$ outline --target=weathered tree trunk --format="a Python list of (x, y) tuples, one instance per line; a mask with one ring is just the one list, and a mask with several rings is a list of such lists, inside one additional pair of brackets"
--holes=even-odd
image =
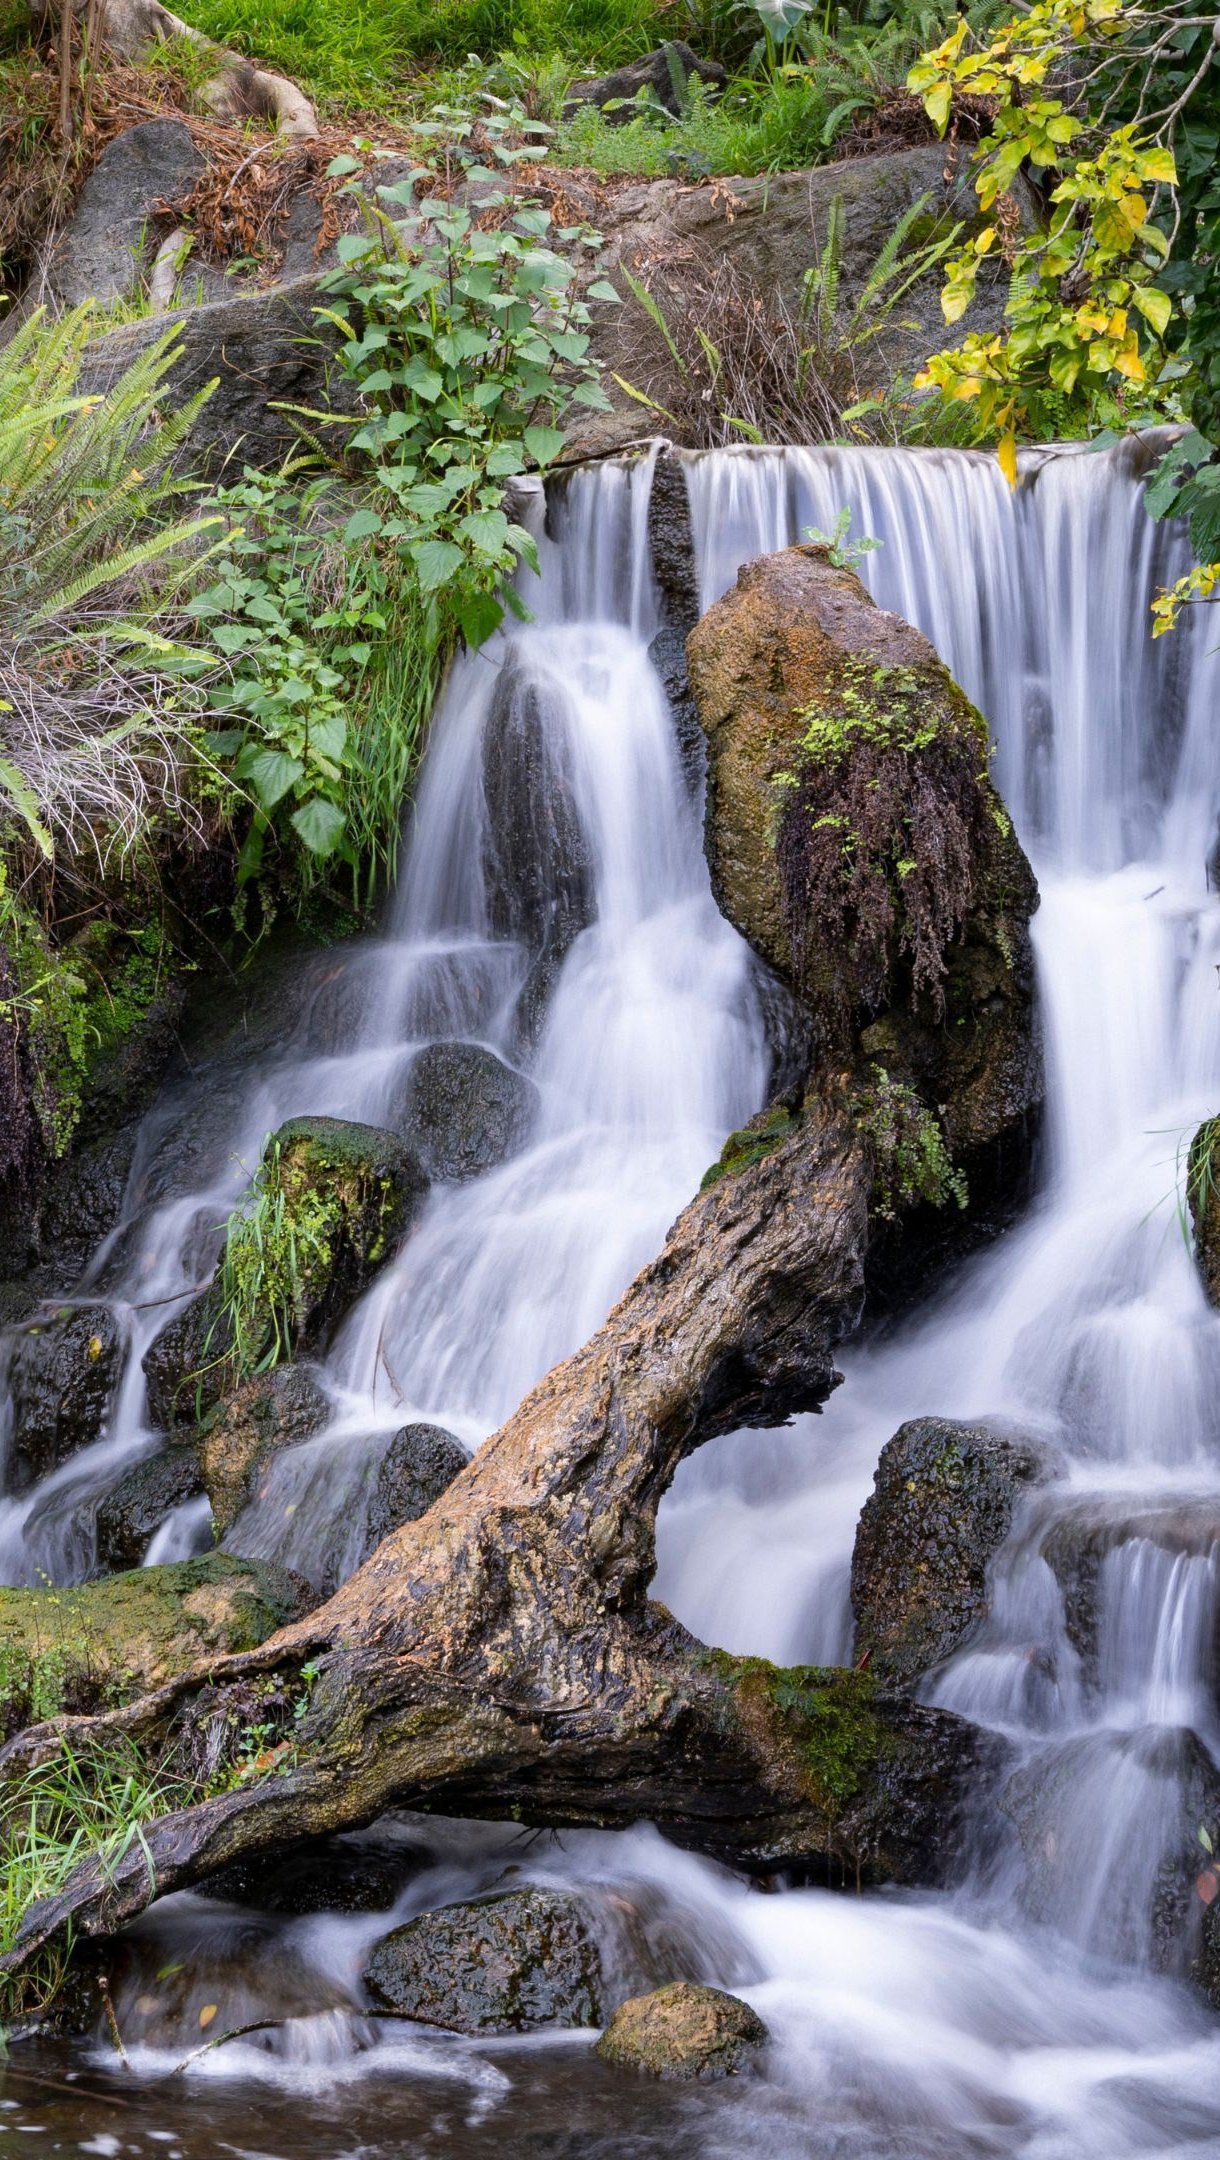
[[(158, 1758), (167, 1746), (225, 1769), (224, 1734), (251, 1717), (254, 1690), (271, 1676), (309, 1708), (287, 1727), (289, 1771), (226, 1791), (151, 1825), (146, 1836), (158, 1894), (189, 1883), (240, 1857), (367, 1821), (391, 1804), (560, 1825), (657, 1821), (681, 1842), (750, 1867), (799, 1861), (908, 1881), (933, 1869), (951, 1833), (956, 1795), (976, 1769), (976, 1735), (958, 1720), (879, 1692), (865, 1673), (775, 1668), (707, 1651), (649, 1598), (657, 1506), (681, 1459), (708, 1437), (819, 1406), (837, 1382), (831, 1354), (859, 1315), (869, 1176), (853, 1126), (832, 1105), (811, 1099), (784, 1144), (699, 1194), (596, 1336), (542, 1381), (425, 1517), (394, 1534), (327, 1605), (248, 1655), (218, 1660), (114, 1716), (42, 1725), (0, 1754), (0, 1772), (27, 1769), (69, 1737), (77, 1751), (122, 1732)], [(91, 1863), (28, 1917), (8, 1968), (15, 1969), (70, 1918), (86, 1933), (109, 1932), (155, 1894), (148, 1862), (136, 1847), (109, 1873)]]
[[(295, 83), (213, 43), (157, 0), (71, 0), (75, 17), (88, 16), (92, 35), (118, 58), (136, 63), (155, 45), (174, 37), (184, 37), (216, 54), (216, 74), (203, 89), (203, 100), (219, 118), (236, 118), (259, 114), (275, 120), (282, 134), (297, 139), (311, 139), (319, 133), (314, 106)], [(42, 16), (61, 20), (64, 0), (35, 0)], [(70, 41), (63, 39), (65, 53)]]

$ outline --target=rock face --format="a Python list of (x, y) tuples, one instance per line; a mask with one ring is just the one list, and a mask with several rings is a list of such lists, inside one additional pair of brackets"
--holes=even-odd
[(132, 296), (139, 288), (144, 260), (154, 251), (149, 248), (150, 227), (161, 203), (171, 203), (191, 191), (206, 164), (185, 123), (170, 118), (143, 121), (108, 144), (83, 187), (76, 207), (51, 257), (48, 280), (57, 299), (69, 308), (91, 299), (103, 305)]
[[(798, 315), (806, 272), (824, 244), (832, 201), (842, 202), (844, 237), (841, 291), (847, 303), (858, 295), (882, 247), (905, 210), (929, 196), (928, 216), (976, 221), (968, 151), (929, 144), (806, 170), (697, 186), (666, 178), (617, 189), (609, 198), (576, 175), (565, 176), (565, 203), (602, 232), (607, 246), (596, 267), (613, 281), (621, 265), (646, 283), (658, 272), (666, 311), (682, 306), (685, 289), (708, 261), (723, 255), (744, 287)], [(297, 440), (285, 404), (321, 405), (350, 395), (341, 379), (329, 383), (330, 359), (312, 311), (323, 298), (316, 275), (117, 329), (98, 341), (85, 389), (103, 388), (170, 322), (178, 323), (183, 347), (173, 384), (183, 398), (218, 377), (218, 388), (200, 416), (192, 438), (196, 451), (221, 459), (236, 438), (251, 463), (274, 465)], [(612, 410), (573, 418), (567, 445), (572, 458), (603, 455), (638, 440), (648, 426), (640, 405), (613, 381), (618, 375), (674, 411), (683, 392), (664, 344), (635, 306), (596, 309), (592, 348), (605, 365)], [(900, 369), (908, 373), (945, 342), (936, 274), (907, 294), (889, 335), (869, 348), (878, 384)], [(966, 331), (998, 323), (1006, 293), (1001, 272), (962, 319)], [(296, 249), (290, 267), (308, 267), (308, 252)]]
[(225, 1362), (233, 1340), (215, 1290), (210, 1288), (191, 1301), (155, 1338), (141, 1360), (147, 1388), (148, 1417), (154, 1428), (167, 1432), (205, 1415), (220, 1398), (231, 1375)]
[[(726, 80), (726, 70), (717, 63), (701, 60), (683, 40), (676, 40), (662, 46), (638, 60), (592, 80), (574, 82), (569, 92), (566, 109), (569, 114), (585, 103), (604, 109), (634, 99), (649, 90), (658, 104), (674, 116), (680, 112), (684, 84), (696, 79), (716, 87)], [(613, 124), (622, 124), (634, 117), (630, 110), (610, 111), (605, 117)]]
[(1189, 1152), (1187, 1172), (1187, 1193), (1192, 1223), (1196, 1264), (1208, 1301), (1213, 1307), (1220, 1308), (1220, 1119), (1208, 1119), (1196, 1132)]
[[(706, 842), (716, 896), (725, 914), (818, 1023), (823, 1054), (853, 1063), (863, 1079), (908, 1088), (937, 1120), (951, 1160), (986, 1186), (1024, 1171), (1031, 1121), (1041, 1102), (1042, 1075), (1029, 921), (1038, 900), (1034, 879), (996, 795), (977, 773), (986, 756), (984, 727), (921, 632), (874, 605), (853, 571), (833, 566), (821, 549), (799, 546), (748, 564), (687, 640), (691, 682), (710, 754)], [(857, 888), (842, 887), (842, 920), (828, 933), (812, 918), (797, 949), (791, 872), (780, 867), (800, 775), (810, 771), (806, 739), (812, 716), (839, 747), (837, 766), (844, 802), (858, 798), (869, 816), (866, 760), (875, 754), (860, 712), (874, 707), (912, 788), (928, 790), (925, 846), (905, 835), (931, 911), (940, 910), (934, 967), (922, 982), (918, 948), (908, 950), (910, 864), (901, 861), (903, 794), (894, 832), (868, 842), (880, 868), (871, 898), (881, 894), (892, 927), (881, 932), (855, 917)], [(956, 852), (952, 878), (942, 886), (937, 841), (952, 834)], [(974, 792), (963, 808), (962, 784)]]
[(422, 1914), (380, 1941), (363, 1973), (372, 1995), (401, 2016), (469, 2034), (526, 2030), (545, 2025), (586, 2026), (601, 2024), (606, 2011), (600, 1953), (576, 1899), (559, 1892), (530, 1888)]
[(740, 2072), (767, 2042), (769, 2035), (761, 2020), (744, 2002), (715, 1988), (682, 1981), (624, 2003), (617, 2009), (595, 2050), (607, 2062), (663, 2079), (712, 2081)]
[(4, 1673), (0, 1727), (6, 1733), (64, 1710), (93, 1712), (154, 1689), (203, 1658), (252, 1649), (308, 1608), (308, 1587), (286, 1571), (258, 1561), (213, 1554), (195, 1560), (134, 1570), (74, 1590), (0, 1589), (0, 1665)]
[(463, 1181), (480, 1175), (506, 1161), (524, 1147), (537, 1120), (541, 1101), (534, 1083), (480, 1045), (457, 1041), (436, 1043), (422, 1050), (411, 1064), (396, 1120), (432, 1178)]
[(313, 1437), (324, 1426), (330, 1413), (329, 1400), (308, 1366), (287, 1365), (244, 1382), (221, 1405), (206, 1428), (198, 1449), (202, 1486), (211, 1501), (217, 1536), (222, 1537), (254, 1496), (263, 1464), (275, 1453)]
[(363, 1557), (368, 1557), (384, 1539), (406, 1523), (420, 1519), (427, 1512), (470, 1460), (458, 1442), (442, 1428), (419, 1422), (401, 1429), (394, 1437), (380, 1465), (368, 1516), (367, 1550)]
[(905, 1424), (882, 1451), (873, 1491), (862, 1511), (852, 1561), (852, 1602), (856, 1623), (856, 1657), (867, 1656), (878, 1675), (906, 1684), (915, 1680), (960, 1649), (988, 1610), (987, 1568), (1008, 1535), (1016, 1507), (1030, 1486), (1046, 1475), (1046, 1455), (1036, 1444), (983, 1427), (928, 1417)]
[(1126, 1548), (1146, 1560), (1153, 1558), (1149, 1548), (1158, 1548), (1167, 1570), (1179, 1556), (1209, 1556), (1220, 1543), (1220, 1509), (1215, 1500), (1196, 1497), (1168, 1499), (1142, 1506), (1129, 1497), (1092, 1495), (1071, 1508), (1055, 1507), (1039, 1545), (1040, 1555), (1052, 1571), (1062, 1595), (1066, 1636), (1081, 1660), (1085, 1678), (1092, 1684), (1098, 1679), (1104, 1611), (1108, 1602), (1107, 1563)]
[(20, 1493), (101, 1436), (111, 1398), (121, 1373), (125, 1347), (124, 1332), (109, 1306), (91, 1305), (43, 1310), (21, 1326), (11, 1347), (8, 1378), (12, 1401), (12, 1428), (5, 1477), (8, 1491)]
[(99, 1504), (96, 1520), (98, 1562), (103, 1569), (116, 1572), (139, 1567), (153, 1535), (173, 1510), (204, 1491), (199, 1451), (191, 1445), (172, 1448), (134, 1464)]
[(338, 1837), (302, 1843), (278, 1864), (236, 1865), (208, 1878), (200, 1887), (203, 1895), (255, 1907), (262, 1913), (301, 1917), (313, 1913), (370, 1914), (390, 1910), (412, 1876), (431, 1859), (427, 1850), (404, 1842), (384, 1845), (355, 1838)]

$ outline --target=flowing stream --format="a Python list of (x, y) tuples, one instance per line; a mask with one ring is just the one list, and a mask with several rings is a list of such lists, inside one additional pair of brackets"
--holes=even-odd
[[(709, 605), (745, 561), (853, 509), (854, 530), (884, 542), (860, 564), (874, 596), (922, 626), (993, 726), (998, 781), (1040, 879), (1035, 927), (1049, 1084), (1038, 1198), (1022, 1222), (898, 1332), (845, 1355), (846, 1384), (817, 1419), (713, 1443), (686, 1463), (661, 1513), (658, 1594), (707, 1641), (789, 1662), (851, 1656), (847, 1577), (856, 1521), (884, 1442), (912, 1415), (1001, 1416), (1053, 1450), (1059, 1474), (1029, 1497), (997, 1562), (987, 1628), (930, 1683), (932, 1699), (1003, 1735), (1015, 1766), (1004, 1816), (980, 1821), (953, 1895), (760, 1893), (640, 1831), (527, 1840), (511, 1829), (415, 1822), (393, 1832), (428, 1853), (392, 1907), (395, 1920), (512, 1878), (582, 1884), (611, 1932), (630, 1903), (668, 1968), (738, 1988), (760, 2009), (776, 2040), (759, 2079), (686, 2093), (624, 2085), (591, 2058), (585, 2036), (471, 2044), (363, 2017), (357, 1973), (388, 1917), (276, 1919), (189, 1895), (166, 1900), (136, 1928), (135, 1975), (118, 2006), (141, 2080), (122, 2084), (105, 2056), (20, 2055), (0, 2101), (0, 2139), (37, 2124), (58, 2151), (360, 2155), (810, 2155), (817, 2160), (1133, 2160), (1170, 2153), (1220, 2159), (1220, 2027), (1189, 1987), (1156, 1972), (1164, 1875), (1187, 1825), (1220, 1804), (1220, 1327), (1202, 1297), (1180, 1220), (1183, 1151), (1200, 1119), (1220, 1110), (1220, 915), (1209, 876), (1219, 798), (1214, 742), (1220, 675), (1205, 621), (1151, 646), (1147, 599), (1178, 571), (1181, 539), (1146, 519), (1135, 452), (1031, 454), (1014, 498), (991, 460), (965, 453), (824, 450), (706, 454), (686, 461), (703, 602)], [(151, 1450), (139, 1353), (210, 1266), (218, 1231), (270, 1129), (298, 1112), (389, 1120), (420, 1046), (453, 1039), (486, 1046), (538, 1088), (526, 1149), (470, 1183), (435, 1185), (420, 1224), (342, 1330), (324, 1373), (334, 1415), (318, 1438), (282, 1457), (226, 1543), (321, 1576), (356, 1564), (378, 1463), (394, 1430), (422, 1417), (476, 1446), (542, 1372), (591, 1333), (692, 1192), (725, 1136), (765, 1099), (769, 1060), (751, 956), (714, 908), (701, 849), (700, 798), (647, 653), (657, 623), (647, 557), (648, 462), (578, 474), (553, 506), (535, 622), (457, 667), (435, 724), (396, 910), (380, 942), (338, 949), (288, 983), (273, 1039), (169, 1095), (146, 1120), (122, 1223), (73, 1295), (113, 1301), (134, 1344), (103, 1438), (32, 1491), (0, 1502), (0, 1576), (80, 1580), (93, 1564), (96, 1505), (126, 1466)], [(169, 2073), (219, 1994), (226, 2025), (290, 2013), (290, 2021)], [(206, 1548), (207, 1503), (188, 1502), (155, 1535), (150, 1560)]]

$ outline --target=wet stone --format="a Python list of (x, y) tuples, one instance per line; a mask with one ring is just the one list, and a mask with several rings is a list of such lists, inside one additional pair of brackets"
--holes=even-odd
[(140, 1566), (152, 1538), (174, 1509), (204, 1492), (199, 1452), (195, 1447), (175, 1447), (131, 1465), (101, 1501), (96, 1516), (97, 1554), (100, 1568), (115, 1572)]
[(359, 1842), (338, 1836), (303, 1844), (278, 1862), (265, 1856), (237, 1863), (209, 1878), (200, 1886), (203, 1895), (256, 1908), (261, 1912), (295, 1918), (323, 1912), (354, 1916), (389, 1911), (409, 1882), (434, 1856), (425, 1848), (404, 1842), (387, 1845)]
[(483, 1174), (519, 1153), (527, 1143), (537, 1121), (541, 1101), (535, 1084), (480, 1045), (462, 1042), (442, 1042), (422, 1050), (412, 1063), (398, 1104), (395, 1119), (433, 1177), (444, 1180), (466, 1180)]
[(607, 2010), (600, 1950), (576, 1898), (551, 1890), (530, 1887), (422, 1914), (384, 1938), (375, 1948), (362, 1976), (375, 1999), (402, 2017), (468, 2034), (519, 2031), (545, 2026), (590, 2027), (602, 2023)]
[(444, 1429), (424, 1422), (403, 1427), (393, 1438), (379, 1466), (369, 1512), (364, 1559), (395, 1530), (425, 1514), (470, 1460), (461, 1445)]
[(22, 1493), (102, 1435), (113, 1394), (121, 1375), (126, 1343), (125, 1331), (109, 1306), (43, 1308), (19, 1327), (11, 1345), (8, 1380), (12, 1401), (12, 1434), (5, 1473), (8, 1492)]
[(717, 2080), (740, 2073), (769, 2039), (766, 2026), (740, 1998), (717, 1989), (682, 1981), (625, 2002), (616, 2010), (595, 2050), (606, 2062), (665, 2080)]

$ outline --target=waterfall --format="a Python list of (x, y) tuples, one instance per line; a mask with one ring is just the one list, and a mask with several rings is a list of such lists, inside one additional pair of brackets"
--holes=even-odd
[[(675, 1900), (723, 1983), (742, 1985), (777, 2036), (766, 2077), (673, 2130), (667, 2150), (879, 2160), (1138, 2160), (1151, 2151), (1219, 2153), (1220, 2040), (1187, 1990), (1157, 1975), (1159, 1883), (1220, 1757), (1214, 1665), (1220, 1605), (1220, 1325), (1204, 1302), (1177, 1214), (1183, 1148), (1199, 1119), (1220, 1109), (1220, 914), (1208, 882), (1218, 800), (1213, 734), (1220, 674), (1205, 620), (1151, 646), (1146, 603), (1183, 566), (1182, 536), (1146, 518), (1138, 449), (1030, 453), (1013, 495), (991, 459), (965, 452), (739, 450), (686, 459), (701, 596), (709, 605), (749, 558), (853, 512), (853, 533), (882, 541), (860, 564), (874, 597), (918, 623), (989, 719), (999, 780), (1041, 884), (1035, 930), (1047, 1046), (1048, 1114), (1039, 1196), (1024, 1221), (895, 1336), (844, 1357), (847, 1381), (817, 1420), (712, 1443), (684, 1465), (659, 1521), (659, 1596), (708, 1642), (789, 1662), (851, 1657), (847, 1573), (856, 1522), (883, 1444), (912, 1415), (999, 1416), (1045, 1438), (1062, 1471), (1025, 1506), (997, 1563), (987, 1626), (928, 1686), (929, 1697), (1003, 1736), (1013, 1762), (994, 1846), (952, 1897), (760, 1896), (641, 1832), (518, 1847), (440, 1826), (434, 1902), (482, 1892), (507, 1859), (532, 1879), (636, 1885)], [(396, 908), (381, 938), (337, 950), (293, 985), (277, 1041), (178, 1088), (145, 1121), (122, 1221), (73, 1295), (119, 1308), (134, 1346), (104, 1437), (35, 1490), (0, 1504), (0, 1571), (10, 1580), (87, 1574), (96, 1504), (126, 1464), (153, 1450), (138, 1357), (210, 1261), (267, 1130), (299, 1112), (387, 1118), (422, 1047), (442, 1040), (481, 1044), (538, 1089), (537, 1121), (525, 1151), (468, 1184), (437, 1184), (410, 1239), (349, 1318), (328, 1360), (329, 1427), (276, 1463), (227, 1542), (313, 1572), (356, 1555), (372, 1474), (392, 1432), (412, 1417), (438, 1421), (472, 1447), (598, 1323), (767, 1086), (768, 1062), (750, 955), (714, 907), (700, 843), (700, 805), (647, 651), (657, 621), (646, 548), (650, 462), (578, 473), (551, 503), (530, 624), (456, 666), (434, 725)], [(372, 1924), (333, 1920), (291, 1940), (318, 1984), (300, 2035), (226, 2051), (233, 2079), (334, 2079), (360, 2056), (411, 2078), (466, 2076), (502, 2131), (512, 2106), (477, 2055), (443, 2072), (331, 2009)], [(207, 1526), (194, 1502), (157, 1535), (149, 1559), (194, 1549)], [(418, 2128), (420, 2153), (483, 2149)]]

